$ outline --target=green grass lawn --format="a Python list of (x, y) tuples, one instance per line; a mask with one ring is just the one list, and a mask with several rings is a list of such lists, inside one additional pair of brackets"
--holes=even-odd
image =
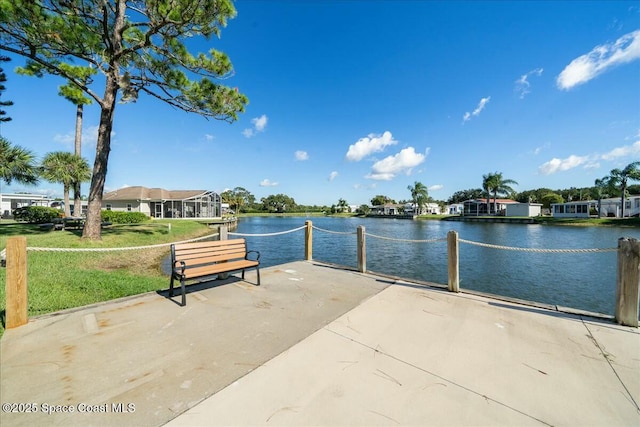
[[(161, 272), (161, 262), (169, 253), (169, 246), (157, 248), (104, 252), (43, 252), (30, 250), (27, 257), (28, 315), (33, 316), (137, 294), (168, 288), (169, 278)], [(0, 225), (0, 250), (4, 249), (8, 238), (15, 236), (26, 236), (27, 247), (64, 248), (115, 248), (154, 245), (174, 242), (217, 232), (203, 224), (185, 220), (171, 221), (157, 220), (140, 224), (116, 225), (103, 229), (100, 243), (80, 239), (81, 231), (43, 231), (36, 225), (2, 221)], [(0, 268), (0, 311), (1, 321), (0, 334), (4, 333), (6, 299), (5, 295), (6, 281), (6, 268)]]

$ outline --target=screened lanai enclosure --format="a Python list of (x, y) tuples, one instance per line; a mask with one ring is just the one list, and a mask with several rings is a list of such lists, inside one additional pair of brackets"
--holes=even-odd
[(221, 200), (220, 195), (213, 191), (195, 190), (166, 190), (158, 188), (137, 187), (127, 187), (107, 193), (103, 197), (103, 209), (109, 210), (141, 212), (153, 218), (221, 218)]
[(178, 200), (165, 200), (151, 203), (152, 216), (158, 218), (213, 218), (221, 216), (221, 200), (219, 194), (208, 191), (199, 195), (190, 198)]

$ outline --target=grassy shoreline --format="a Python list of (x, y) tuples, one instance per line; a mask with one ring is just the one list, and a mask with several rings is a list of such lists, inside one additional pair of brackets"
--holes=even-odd
[[(29, 251), (27, 271), (29, 307), (27, 312), (30, 317), (119, 298), (168, 288), (169, 280), (161, 271), (161, 262), (170, 253), (169, 245), (155, 248), (101, 252), (73, 252)], [(116, 225), (103, 230), (102, 240), (98, 242), (81, 240), (81, 230), (63, 231), (43, 231), (36, 225), (0, 222), (0, 250), (4, 249), (8, 238), (14, 236), (26, 236), (28, 247), (61, 248), (119, 248), (158, 245), (213, 234), (217, 231), (195, 221), (165, 221), (157, 220), (140, 224)], [(0, 334), (4, 333), (6, 298), (6, 268), (0, 268), (0, 314), (1, 318)]]

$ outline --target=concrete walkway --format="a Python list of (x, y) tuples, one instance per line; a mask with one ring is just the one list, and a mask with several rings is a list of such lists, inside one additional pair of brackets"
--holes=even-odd
[[(307, 262), (297, 262), (262, 270), (262, 287), (253, 287), (254, 275), (248, 273), (246, 282), (236, 279), (191, 286), (187, 307), (180, 307), (161, 295), (152, 294), (38, 319), (21, 328), (7, 331), (1, 341), (1, 403), (34, 403), (38, 413), (2, 413), (0, 422), (3, 426), (28, 425), (274, 425), (640, 425), (640, 331), (588, 318), (465, 294), (457, 294)], [(74, 413), (42, 414), (45, 404), (62, 405), (58, 409), (73, 408)]]

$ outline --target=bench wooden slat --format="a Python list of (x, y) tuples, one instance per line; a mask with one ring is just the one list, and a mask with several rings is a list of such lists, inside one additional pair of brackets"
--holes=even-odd
[(169, 296), (173, 296), (173, 285), (174, 279), (180, 280), (182, 292), (182, 306), (186, 305), (185, 281), (221, 273), (241, 270), (243, 280), (245, 268), (256, 268), (258, 282), (260, 286), (259, 259), (259, 252), (256, 260), (247, 259), (247, 251), (245, 239), (234, 239), (230, 240), (213, 241), (175, 244), (171, 245), (172, 271)]

